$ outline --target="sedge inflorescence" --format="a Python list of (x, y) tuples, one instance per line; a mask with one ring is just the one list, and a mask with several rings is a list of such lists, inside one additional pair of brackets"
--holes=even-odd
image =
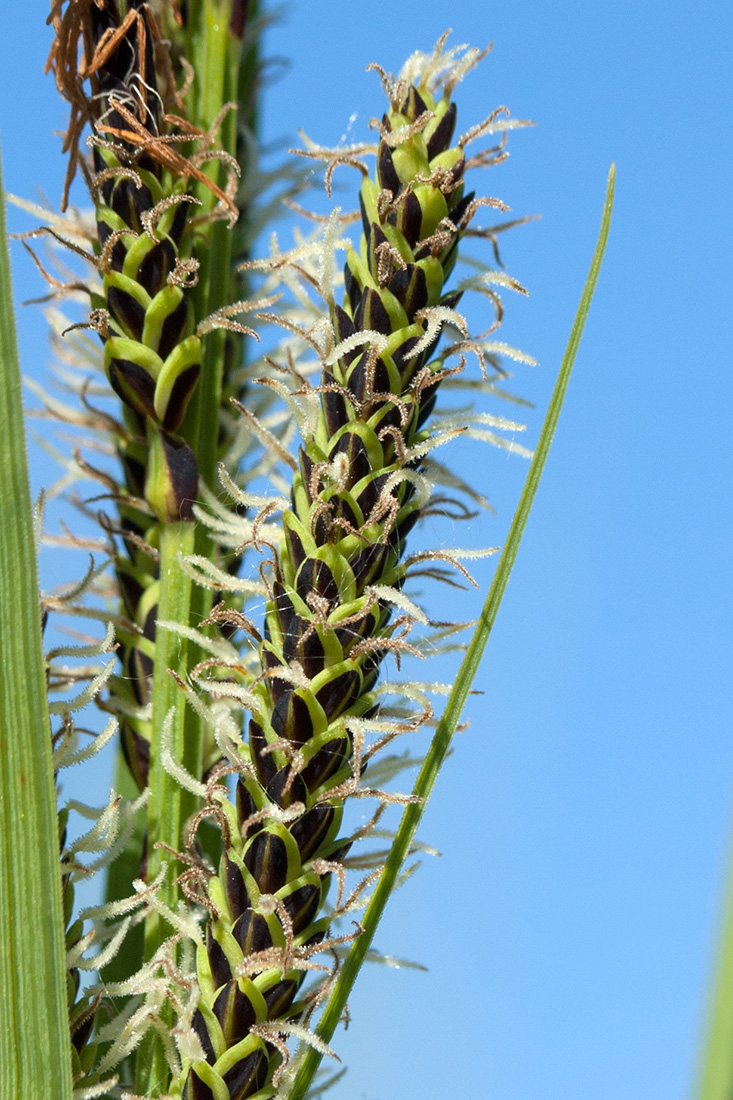
[[(379, 126), (374, 179), (354, 151), (306, 150), (328, 161), (327, 181), (339, 163), (354, 163), (361, 171), (361, 248), (347, 250), (343, 300), (337, 303), (332, 287), (330, 251), (337, 227), (333, 218), (324, 227), (320, 260), (308, 272), (309, 245), (259, 266), (317, 286), (329, 310), (328, 318), (307, 327), (284, 321), (317, 354), (322, 370), (316, 383), (290, 366), (291, 398), (301, 403), (302, 438), (289, 501), (271, 501), (250, 525), (250, 542), (266, 556), (260, 571), (267, 600), (263, 630), (222, 603), (216, 617), (255, 639), (259, 666), (244, 673), (240, 662), (213, 657), (199, 683), (213, 698), (238, 698), (250, 712), (247, 742), (230, 753), (230, 767), (237, 775), (234, 802), (211, 785), (205, 811), (221, 828), (223, 851), (217, 873), (192, 864), (188, 884), (209, 913), (197, 955), (199, 999), (190, 1020), (201, 1048), (187, 1056), (172, 1091), (192, 1100), (243, 1100), (274, 1095), (287, 1070), (286, 1035), (309, 1036), (303, 1029), (327, 991), (336, 950), (355, 934), (335, 935), (335, 919), (357, 908), (368, 881), (346, 890), (344, 861), (354, 842), (370, 832), (342, 833), (344, 802), (351, 797), (374, 798), (379, 804), (372, 826), (389, 800), (406, 800), (364, 782), (365, 767), (396, 737), (433, 717), (425, 692), (404, 687), (413, 709), (392, 717), (376, 687), (383, 658), (418, 652), (408, 635), (424, 614), (402, 591), (411, 560), (404, 555), (408, 534), (431, 501), (432, 484), (424, 469), (428, 454), (457, 430), (433, 432), (429, 421), (440, 385), (460, 372), (470, 352), (486, 367), (485, 346), (471, 338), (456, 307), (462, 291), (447, 286), (464, 232), (483, 205), (505, 209), (497, 199), (479, 200), (465, 188), (465, 140), (455, 141), (456, 108), (450, 96), (453, 85), (478, 59), (477, 51), (443, 53), (443, 39), (433, 56), (412, 58), (398, 80), (381, 73), (391, 103)], [(272, 520), (273, 508), (283, 510), (280, 534)], [(320, 971), (327, 976), (304, 986), (305, 978)], [(500, 146), (480, 161), (501, 159)], [(337, 896), (325, 905), (332, 882)]]
[[(446, 47), (445, 35), (430, 54), (413, 54), (396, 79), (375, 65), (389, 102), (373, 144), (330, 150), (308, 142), (300, 155), (325, 162), (327, 191), (341, 165), (360, 172), (361, 241), (355, 249), (343, 235), (352, 219), (336, 210), (291, 250), (245, 264), (247, 278), (265, 277), (263, 296), (249, 307), (254, 323), (279, 325), (286, 339), (256, 365), (209, 431), (241, 459), (249, 435), (264, 454), (257, 471), (270, 475), (276, 492), (252, 493), (252, 474), (220, 466), (220, 483), (231, 504), (200, 478), (191, 419), (206, 381), (201, 349), (216, 326), (250, 332), (231, 319), (246, 302), (196, 317), (197, 247), (214, 219), (236, 220), (237, 167), (208, 132), (189, 123), (152, 6), (142, 0), (73, 0), (55, 5), (57, 42), (51, 57), (58, 84), (73, 106), (68, 138), (72, 168), (83, 166), (95, 206), (96, 238), (89, 254), (98, 275), (90, 326), (102, 342), (105, 379), (121, 404), (120, 417), (98, 414), (92, 427), (110, 435), (123, 475), (96, 472), (118, 507), (115, 521), (102, 517), (123, 610), (117, 628), (123, 666), (103, 704), (121, 718), (125, 760), (141, 792), (148, 782), (152, 753), (199, 806), (169, 856), (183, 867), (177, 912), (157, 897), (166, 870), (158, 865), (152, 881), (135, 880), (132, 906), (166, 920), (174, 932), (116, 992), (128, 999), (115, 1050), (124, 1058), (151, 1026), (161, 1035), (171, 1075), (164, 1094), (192, 1100), (263, 1100), (285, 1094), (293, 1069), (288, 1037), (318, 1046), (311, 1024), (359, 927), (342, 930), (339, 921), (360, 909), (379, 870), (380, 857), (355, 855), (390, 803), (411, 800), (385, 790), (378, 757), (400, 736), (434, 720), (430, 692), (440, 685), (379, 683), (385, 657), (423, 656), (418, 627), (439, 641), (455, 624), (434, 624), (404, 588), (413, 573), (445, 579), (447, 567), (470, 578), (456, 549), (407, 553), (409, 532), (427, 514), (472, 515), (463, 498), (484, 499), (433, 457), (434, 450), (462, 433), (497, 444), (522, 425), (464, 408), (440, 412), (435, 402), (473, 360), (487, 390), (505, 347), (492, 338), (502, 315), (499, 289), (523, 289), (501, 271), (485, 267), (461, 282), (450, 282), (465, 236), (495, 238), (504, 225), (475, 229), (478, 211), (507, 208), (466, 188), (465, 173), (503, 160), (505, 131), (520, 124), (502, 108), (459, 135), (453, 89), (484, 55), (479, 50)], [(176, 565), (208, 593), (197, 621), (161, 621), (158, 546), (166, 528), (195, 523), (208, 534)], [(151, 720), (154, 681), (172, 676), (208, 738), (198, 774), (188, 773), (171, 751), (172, 710), (157, 730)], [(201, 659), (191, 666), (164, 668), (155, 662), (156, 640), (165, 631), (193, 644)], [(458, 306), (466, 290), (479, 290), (491, 304), (491, 322), (480, 336), (472, 336)], [(376, 800), (376, 812), (354, 832), (343, 809), (350, 798)], [(261, 555), (255, 579), (237, 575), (243, 551)], [(91, 124), (91, 163), (80, 158), (76, 144), (84, 124)], [(212, 160), (225, 165), (229, 179), (222, 190), (206, 172)], [(499, 141), (477, 154), (466, 150), (479, 137), (498, 134)], [(256, 622), (247, 600), (264, 600), (264, 623)], [(348, 877), (355, 867), (368, 872), (356, 885)], [(346, 250), (342, 282), (334, 257)]]

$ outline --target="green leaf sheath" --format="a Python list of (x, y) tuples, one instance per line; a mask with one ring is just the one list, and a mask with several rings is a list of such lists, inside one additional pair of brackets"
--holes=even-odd
[(235, 805), (224, 801), (218, 809), (225, 847), (218, 873), (206, 883), (211, 919), (197, 957), (201, 998), (193, 1020), (204, 1058), (193, 1059), (173, 1088), (189, 1100), (263, 1100), (275, 1093), (282, 1054), (272, 1037), (305, 1014), (308, 1002), (297, 999), (312, 957), (328, 947), (328, 917), (321, 915), (329, 886), (351, 841), (339, 836), (344, 798), (358, 786), (363, 746), (360, 722), (377, 714), (373, 690), (384, 654), (400, 650), (402, 622), (392, 617), (392, 600), (404, 581), (404, 543), (427, 498), (418, 467), (429, 434), (423, 427), (447, 368), (436, 351), (441, 328), (458, 301), (444, 286), (456, 260), (459, 239), (476, 205), (463, 186), (464, 156), (461, 145), (451, 145), (457, 112), (447, 95), (435, 101), (428, 87), (396, 85), (379, 144), (376, 179), (365, 178), (361, 190), (363, 233), (360, 250), (347, 252), (344, 304), (331, 304), (332, 347), (322, 379), (320, 412), (315, 433), (304, 440), (292, 489), (292, 507), (283, 514), (283, 541), (273, 560), (261, 653), (262, 675), (253, 687), (247, 759), (237, 782)]
[(0, 536), (0, 985), (0, 1096), (9, 1098), (54, 1096), (54, 1100), (71, 1100), (72, 1079), (65, 981), (64, 923), (51, 740), (41, 636), (41, 621), (15, 332), (2, 184), (0, 179), (0, 463), (3, 509)]
[[(357, 975), (370, 947), (377, 927), (409, 851), (440, 769), (448, 751), (502, 600), (551, 445), (585, 322), (596, 285), (609, 233), (615, 182), (615, 166), (611, 166), (600, 231), (589, 272), (539, 441), (496, 573), (476, 628), (462, 663), (452, 691), (413, 790), (415, 801), (407, 806), (384, 869), (362, 921), (362, 933), (349, 950), (317, 1029), (317, 1036), (325, 1043), (329, 1042), (338, 1024)], [(320, 1050), (311, 1047), (306, 1051), (287, 1100), (303, 1100), (322, 1057)], [(722, 1100), (728, 1093), (706, 1095), (704, 1100)]]

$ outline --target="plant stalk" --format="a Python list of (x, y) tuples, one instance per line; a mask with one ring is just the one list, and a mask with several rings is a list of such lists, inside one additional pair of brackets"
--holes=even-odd
[[(176, 879), (183, 867), (160, 844), (180, 851), (184, 822), (196, 810), (196, 799), (167, 772), (162, 757), (164, 728), (169, 727), (169, 748), (174, 760), (181, 763), (193, 776), (200, 776), (202, 768), (202, 737), (192, 736), (180, 690), (167, 670), (189, 668), (191, 644), (170, 631), (158, 628), (156, 635), (152, 715), (153, 737), (149, 778), (147, 880), (152, 881), (160, 871), (162, 863), (167, 863), (167, 872), (158, 894), (159, 900), (175, 912), (180, 894)], [(189, 623), (192, 581), (181, 568), (179, 556), (192, 553), (194, 548), (194, 525), (188, 521), (177, 524), (162, 525), (159, 552), (160, 579), (159, 618), (165, 622)], [(137, 1089), (145, 1095), (157, 1095), (157, 1089), (166, 1082), (170, 1071), (159, 1036), (153, 1031), (142, 1044), (137, 1060)], [(150, 960), (172, 930), (159, 914), (151, 911), (145, 919), (144, 958)]]

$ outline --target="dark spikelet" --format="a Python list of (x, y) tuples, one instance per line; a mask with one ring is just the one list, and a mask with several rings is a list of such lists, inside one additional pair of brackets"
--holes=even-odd
[(228, 1045), (232, 1045), (245, 1038), (252, 1026), (256, 1021), (256, 1012), (249, 997), (241, 991), (236, 981), (232, 980), (221, 989), (213, 1005), (213, 1011), (219, 1022), (225, 1039)]
[[(71, 150), (66, 190), (82, 157), (82, 127), (90, 125), (92, 153), (85, 170), (94, 201), (103, 302), (106, 321), (96, 327), (103, 343), (106, 375), (123, 408), (115, 441), (125, 479), (117, 491), (120, 525), (136, 537), (122, 541), (115, 563), (126, 614), (148, 643), (154, 644), (159, 585), (154, 547), (158, 545), (160, 524), (192, 521), (199, 475), (196, 455), (184, 434), (187, 409), (198, 397), (202, 354), (192, 302), (198, 267), (195, 250), (208, 231), (192, 226), (192, 214), (200, 212), (200, 202), (191, 192), (195, 186), (211, 192), (211, 206), (219, 205), (231, 222), (236, 213), (232, 200), (198, 168), (196, 155), (202, 143), (211, 150), (211, 139), (189, 124), (172, 75), (171, 45), (155, 19), (165, 17), (162, 7), (143, 0), (77, 0), (53, 5), (52, 20), (56, 36), (50, 59), (59, 89), (72, 106), (66, 145)], [(151, 645), (136, 647), (134, 629), (119, 640), (123, 675), (111, 684), (121, 720), (124, 753), (132, 775), (142, 790), (148, 782), (150, 730), (146, 720), (128, 717), (131, 706), (150, 703), (153, 668)], [(246, 22), (246, 4), (238, 4), (234, 23), (242, 31)], [(207, 753), (206, 767), (216, 764), (218, 749)]]
[[(102, 183), (96, 188), (100, 247), (113, 231), (119, 235), (114, 248), (119, 250), (112, 270), (103, 270), (104, 291), (111, 324), (105, 344), (105, 361), (111, 382), (121, 400), (151, 426), (174, 432), (181, 423), (198, 378), (201, 356), (200, 341), (192, 332), (192, 318), (180, 266), (195, 263), (186, 223), (191, 204), (184, 199), (189, 166), (185, 159), (167, 156), (163, 142), (176, 135), (163, 124), (153, 45), (157, 32), (147, 5), (142, 5), (111, 53), (104, 50), (105, 36), (122, 28), (122, 18), (115, 0), (103, 0), (101, 6), (91, 5), (84, 46), (92, 58), (101, 50), (104, 61), (93, 73), (90, 109), (93, 118), (94, 166)], [(170, 522), (168, 478), (176, 475), (164, 464), (146, 478), (146, 497), (159, 521)], [(131, 90), (143, 89), (136, 97)]]
[(199, 1076), (195, 1068), (192, 1068), (187, 1078), (183, 1093), (184, 1100), (217, 1100), (209, 1085), (204, 1082)]
[(268, 950), (273, 944), (272, 935), (268, 924), (264, 916), (252, 909), (247, 909), (235, 923), (232, 930), (235, 939), (241, 948), (244, 957), (249, 955)]
[[(403, 87), (402, 106), (383, 117), (375, 180), (364, 178), (360, 198), (363, 232), (361, 250), (346, 253), (344, 301), (331, 307), (332, 348), (362, 332), (366, 339), (330, 360), (322, 376), (320, 420), (314, 434), (304, 439), (272, 574), (260, 652), (262, 674), (254, 681), (246, 765), (236, 785), (237, 827), (231, 827), (218, 875), (209, 883), (215, 948), (198, 948), (202, 988), (216, 993), (201, 1021), (215, 1017), (229, 1044), (245, 1041), (235, 1067), (212, 1039), (206, 1048), (210, 1071), (219, 1073), (233, 1100), (245, 1100), (260, 1089), (276, 1092), (283, 1051), (260, 1042), (263, 1026), (307, 1019), (308, 999), (296, 1000), (314, 947), (329, 949), (329, 926), (321, 907), (353, 839), (339, 836), (344, 798), (357, 787), (361, 774), (360, 720), (379, 714), (374, 689), (385, 652), (399, 652), (408, 616), (391, 613), (406, 575), (402, 557), (407, 533), (420, 516), (420, 459), (409, 452), (428, 437), (422, 430), (444, 370), (442, 359), (434, 359), (449, 298), (445, 286), (462, 232), (458, 213), (464, 211), (463, 148), (450, 145), (457, 116), (448, 94), (436, 99), (435, 82)], [(222, 947), (235, 978), (220, 987)], [(183, 1068), (184, 1093), (197, 1069)]]
[(210, 927), (207, 930), (207, 950), (214, 987), (217, 990), (232, 980), (232, 974), (230, 964), (224, 951), (214, 937)]
[(257, 1049), (246, 1056), (224, 1075), (224, 1082), (228, 1089), (231, 1100), (244, 1100), (260, 1090), (268, 1079), (269, 1060), (266, 1051), (262, 1049)]

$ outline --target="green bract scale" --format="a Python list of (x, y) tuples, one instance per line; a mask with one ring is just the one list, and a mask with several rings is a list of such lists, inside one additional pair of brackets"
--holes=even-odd
[(344, 801), (359, 782), (363, 746), (358, 725), (378, 713), (373, 690), (385, 652), (398, 648), (401, 623), (391, 612), (401, 601), (404, 543), (430, 493), (418, 467), (429, 446), (425, 423), (447, 370), (441, 358), (432, 359), (444, 322), (463, 323), (454, 311), (460, 294), (445, 290), (463, 231), (477, 204), (464, 190), (464, 152), (453, 140), (457, 112), (448, 95), (433, 99), (434, 78), (424, 82), (388, 84), (393, 108), (381, 119), (376, 179), (364, 178), (360, 198), (363, 232), (360, 249), (347, 251), (344, 303), (331, 306), (332, 337), (321, 382), (318, 427), (301, 445), (289, 509), (284, 512), (281, 544), (274, 557), (260, 648), (261, 674), (253, 686), (247, 752), (234, 803), (225, 802), (217, 812), (225, 845), (217, 875), (205, 887), (211, 918), (198, 953), (199, 1003), (192, 1020), (203, 1057), (189, 1058), (171, 1091), (190, 1100), (265, 1100), (277, 1091), (288, 1029), (310, 1015), (314, 996), (300, 990), (315, 955), (333, 946), (323, 908), (331, 878), (338, 877), (352, 838), (339, 836)]

